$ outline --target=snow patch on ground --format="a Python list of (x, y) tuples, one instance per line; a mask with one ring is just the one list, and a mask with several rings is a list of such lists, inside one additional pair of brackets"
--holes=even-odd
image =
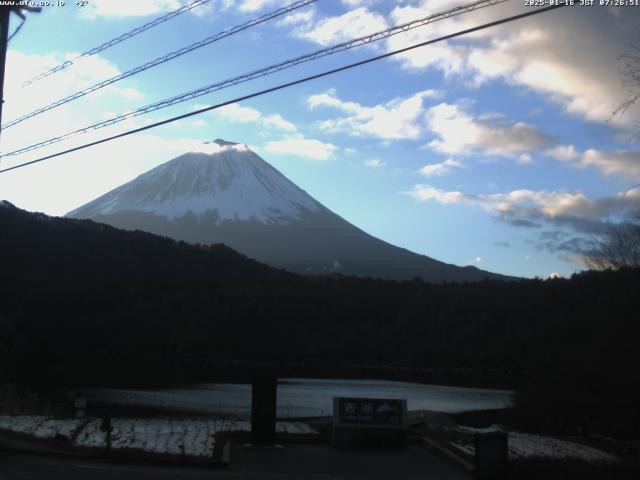
[[(538, 457), (557, 459), (577, 459), (594, 463), (615, 461), (616, 457), (598, 449), (569, 441), (539, 435), (517, 432), (508, 432), (508, 445), (509, 457), (512, 459)], [(450, 442), (451, 446), (471, 456), (475, 455), (475, 447), (471, 444), (467, 444), (455, 442)], [(484, 433), (501, 430), (496, 426), (479, 429), (467, 427), (460, 427), (461, 430), (472, 433)]]
[[(248, 432), (252, 429), (249, 421), (201, 419), (112, 419), (112, 449), (134, 449), (152, 453), (204, 457), (211, 456), (215, 445), (215, 434), (226, 432)], [(34, 436), (38, 438), (52, 438), (59, 433), (70, 439), (83, 422), (77, 419), (68, 419), (60, 420), (36, 416), (24, 416), (18, 417), (0, 416), (0, 429)], [(100, 428), (103, 419), (90, 419), (74, 438), (74, 445), (81, 447), (106, 448), (106, 435)], [(308, 425), (300, 422), (277, 422), (276, 426), (278, 433), (303, 434), (316, 434), (317, 432)]]
[(513, 432), (509, 434), (509, 455), (516, 458), (521, 457), (574, 458), (594, 462), (613, 461), (616, 457), (595, 448), (563, 440), (531, 434)]
[(0, 416), (0, 429), (14, 432), (27, 434), (42, 439), (48, 439), (60, 435), (70, 439), (76, 430), (80, 427), (82, 421), (78, 419), (55, 419), (43, 416)]

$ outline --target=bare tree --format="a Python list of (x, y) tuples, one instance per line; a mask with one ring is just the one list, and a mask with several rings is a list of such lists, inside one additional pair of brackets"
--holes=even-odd
[[(640, 207), (636, 207), (635, 211), (631, 214), (628, 220), (622, 223), (612, 226), (595, 241), (591, 250), (585, 253), (585, 261), (590, 268), (599, 270), (616, 269), (627, 267), (640, 268)], [(619, 71), (623, 79), (623, 85), (629, 89), (630, 93), (626, 100), (617, 107), (610, 118), (627, 113), (630, 108), (640, 103), (640, 46), (632, 44), (627, 52), (618, 57)], [(631, 139), (640, 139), (640, 119), (636, 121)], [(636, 185), (626, 191), (623, 196), (631, 191), (640, 187), (640, 185)]]
[(640, 268), (640, 211), (637, 211), (629, 221), (613, 226), (595, 242), (592, 250), (586, 253), (585, 258), (587, 264), (590, 268), (600, 270), (606, 270), (611, 269), (615, 270), (626, 267)]
[[(628, 51), (618, 57), (619, 65), (619, 71), (623, 79), (623, 86), (627, 87), (630, 91), (628, 98), (624, 102), (620, 104), (612, 114), (611, 119), (618, 115), (624, 115), (629, 109), (640, 101), (640, 46), (636, 45), (630, 45)], [(634, 128), (634, 133), (631, 138), (640, 138), (640, 120), (636, 120), (636, 124)]]

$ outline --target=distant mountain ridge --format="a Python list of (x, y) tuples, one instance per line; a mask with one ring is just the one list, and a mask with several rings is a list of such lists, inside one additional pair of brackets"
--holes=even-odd
[(335, 272), (351, 275), (403, 280), (419, 277), (431, 282), (472, 281), (514, 278), (480, 270), (472, 266), (460, 267), (444, 263), (389, 244), (362, 231), (328, 209), (301, 189), (252, 151), (248, 146), (217, 139), (206, 146), (206, 153), (185, 153), (143, 174), (131, 181), (68, 213), (69, 218), (86, 218), (129, 230), (142, 230), (191, 243), (207, 244), (222, 243), (258, 261), (299, 273), (324, 273)]

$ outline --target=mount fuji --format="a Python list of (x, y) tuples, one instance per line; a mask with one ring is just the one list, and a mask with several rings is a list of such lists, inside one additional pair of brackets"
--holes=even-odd
[(155, 168), (67, 214), (70, 218), (83, 218), (129, 230), (141, 230), (192, 243), (206, 244), (223, 243), (248, 256), (270, 265), (301, 273), (338, 273), (398, 280), (418, 278), (433, 282), (456, 281), (474, 281), (488, 279), (514, 279), (470, 267), (458, 267), (391, 245), (364, 232), (328, 209), (297, 186), (256, 154), (247, 146), (218, 139), (205, 145), (207, 153), (186, 153)]

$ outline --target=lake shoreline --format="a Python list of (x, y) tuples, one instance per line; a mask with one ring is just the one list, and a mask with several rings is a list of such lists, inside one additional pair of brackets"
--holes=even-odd
[[(514, 391), (480, 388), (456, 387), (380, 380), (303, 379), (287, 379), (278, 383), (277, 404), (277, 417), (282, 419), (299, 418), (322, 418), (331, 416), (335, 397), (406, 399), (409, 410), (418, 412), (423, 411), (441, 412), (451, 414), (461, 414), (474, 411), (507, 409), (513, 406)], [(75, 398), (84, 398), (89, 412), (104, 415), (115, 411), (121, 415), (138, 417), (150, 415), (169, 416), (181, 415), (187, 417), (213, 416), (219, 418), (251, 418), (251, 384), (195, 384), (180, 388), (155, 390), (104, 389), (90, 389), (74, 391)]]

